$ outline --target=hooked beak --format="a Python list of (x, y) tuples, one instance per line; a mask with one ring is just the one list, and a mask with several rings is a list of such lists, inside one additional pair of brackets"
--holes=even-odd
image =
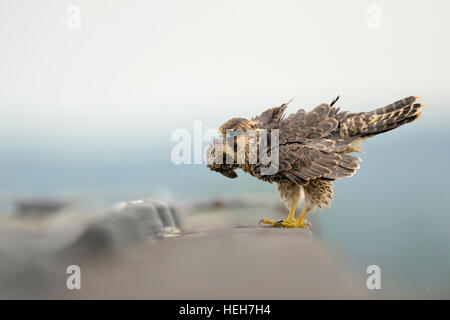
[(227, 177), (232, 179), (238, 177), (237, 173), (233, 170), (229, 170), (225, 171), (220, 171), (221, 174)]

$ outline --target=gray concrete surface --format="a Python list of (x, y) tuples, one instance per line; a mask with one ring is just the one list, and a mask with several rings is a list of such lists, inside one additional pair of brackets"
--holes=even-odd
[[(258, 226), (257, 222), (261, 217), (278, 219), (285, 214), (284, 210), (278, 211), (273, 208), (251, 206), (230, 208), (221, 206), (205, 207), (204, 211), (196, 209), (185, 215), (170, 205), (152, 200), (140, 200), (119, 203), (100, 213), (65, 212), (55, 215), (22, 219), (13, 216), (0, 219), (0, 298), (81, 299), (299, 299), (333, 299), (366, 298), (365, 283), (357, 283), (345, 266), (335, 260), (335, 256), (316, 241), (311, 230), (297, 229), (286, 229)], [(66, 270), (71, 264), (81, 267), (81, 290), (69, 290), (66, 286), (67, 275)]]
[(82, 290), (67, 293), (69, 298), (146, 299), (328, 299), (364, 298), (364, 284), (357, 284), (330, 256), (314, 239), (310, 232), (297, 229), (280, 229), (261, 227), (235, 227), (187, 234), (155, 244), (151, 243), (144, 244), (127, 252), (118, 259), (105, 258), (84, 263), (82, 267), (84, 283)]

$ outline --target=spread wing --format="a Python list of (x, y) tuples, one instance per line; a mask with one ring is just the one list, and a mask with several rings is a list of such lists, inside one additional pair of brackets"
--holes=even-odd
[(319, 178), (333, 180), (339, 178), (348, 177), (353, 175), (359, 167), (359, 158), (348, 154), (331, 151), (326, 149), (322, 150), (298, 143), (291, 143), (293, 144), (280, 145), (279, 156), (279, 174), (298, 184), (304, 185), (310, 180)]
[[(335, 137), (331, 134), (337, 130), (341, 119), (345, 118), (346, 113), (339, 113), (339, 109), (326, 104), (321, 104), (309, 112), (301, 109), (284, 119), (276, 120), (278, 125), (272, 128), (279, 128), (279, 165), (278, 174), (296, 183), (305, 185), (309, 180), (319, 178), (332, 180), (353, 175), (359, 167), (359, 158), (345, 153), (344, 151), (353, 138), (344, 139), (339, 137)], [(279, 119), (277, 111), (273, 108), (266, 111), (261, 119)], [(275, 120), (270, 120), (263, 123), (275, 123)]]
[(309, 112), (305, 112), (302, 108), (279, 123), (280, 136), (280, 149), (279, 153), (280, 159), (279, 173), (297, 183), (303, 184), (312, 179), (335, 179), (353, 175), (359, 167), (360, 158), (347, 154), (353, 151), (361, 151), (356, 145), (367, 138), (396, 128), (404, 124), (412, 122), (419, 118), (424, 105), (416, 102), (419, 96), (411, 96), (395, 102), (385, 107), (366, 112), (356, 113), (340, 112), (338, 108), (328, 104), (322, 104)]
[(253, 118), (250, 120), (255, 122), (257, 127), (267, 129), (278, 128), (285, 114), (286, 108), (287, 110), (288, 105), (292, 100), (286, 103), (285, 103), (280, 106), (272, 108), (269, 109), (260, 114), (260, 115)]
[(295, 113), (292, 114), (281, 122), (279, 127), (280, 133), (280, 144), (295, 143), (306, 143), (312, 140), (326, 139), (332, 131), (336, 130), (339, 123), (335, 116), (338, 109), (330, 106), (329, 104), (321, 104), (308, 113), (304, 109), (300, 109)]

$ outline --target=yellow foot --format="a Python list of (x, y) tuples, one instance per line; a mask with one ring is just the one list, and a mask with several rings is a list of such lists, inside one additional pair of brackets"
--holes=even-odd
[(311, 226), (311, 224), (305, 219), (302, 220), (304, 221), (293, 220), (295, 219), (289, 220), (291, 219), (277, 221), (277, 222), (271, 220), (263, 219), (261, 221), (260, 219), (260, 224), (268, 224), (275, 227), (295, 228), (306, 228), (306, 226), (312, 227)]

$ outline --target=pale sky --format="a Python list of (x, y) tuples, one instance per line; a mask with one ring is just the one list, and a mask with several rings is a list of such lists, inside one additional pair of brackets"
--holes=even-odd
[[(341, 106), (352, 111), (362, 111), (382, 106), (406, 96), (419, 94), (434, 106), (427, 111), (436, 118), (449, 116), (450, 34), (450, 2), (445, 0), (425, 1), (259, 1), (217, 1), (209, 0), (169, 1), (81, 0), (77, 1), (45, 0), (0, 0), (0, 135), (3, 142), (17, 140), (62, 143), (115, 143), (145, 140), (169, 141), (172, 129), (183, 127), (191, 129), (194, 120), (203, 120), (206, 127), (213, 127), (232, 116), (251, 117), (270, 107), (296, 97), (289, 110), (293, 112), (298, 107), (310, 108), (341, 95)], [(75, 4), (81, 9), (81, 30), (67, 29), (67, 6)], [(367, 27), (369, 5), (377, 5), (380, 9), (379, 30)]]

